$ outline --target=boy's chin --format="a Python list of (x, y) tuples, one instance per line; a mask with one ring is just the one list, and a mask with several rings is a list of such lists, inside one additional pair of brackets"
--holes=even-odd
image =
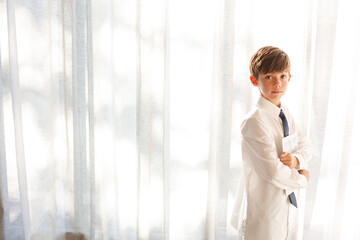
[(268, 97), (275, 100), (280, 100), (284, 95), (284, 93), (279, 93), (281, 94), (272, 94), (271, 97)]

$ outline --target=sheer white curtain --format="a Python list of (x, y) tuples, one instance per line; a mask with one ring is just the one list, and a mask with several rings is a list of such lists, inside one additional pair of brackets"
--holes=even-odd
[(313, 145), (313, 158), (310, 165), (311, 181), (304, 197), (301, 227), (303, 239), (360, 239), (357, 221), (360, 210), (360, 193), (356, 184), (360, 182), (358, 154), (360, 127), (355, 123), (360, 121), (359, 85), (360, 53), (359, 2), (342, 0), (293, 1), (285, 0), (249, 0), (245, 1), (225, 0), (136, 0), (0, 0), (0, 239), (238, 239), (236, 231), (229, 224), (237, 185), (243, 188), (240, 140), (240, 123), (259, 95), (249, 82), (248, 61), (253, 52), (265, 45), (275, 45), (286, 51), (292, 60), (292, 79), (284, 103), (290, 107), (303, 131), (311, 138)]

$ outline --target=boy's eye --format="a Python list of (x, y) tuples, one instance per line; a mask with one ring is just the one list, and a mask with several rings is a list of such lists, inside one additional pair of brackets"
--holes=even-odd
[(285, 79), (286, 77), (286, 75), (282, 75), (281, 78)]
[(273, 77), (269, 76), (264, 77), (267, 79), (271, 79)]

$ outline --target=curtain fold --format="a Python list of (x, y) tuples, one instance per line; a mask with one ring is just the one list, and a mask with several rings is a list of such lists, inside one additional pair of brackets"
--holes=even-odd
[(219, 16), (215, 38), (214, 58), (213, 64), (214, 72), (212, 99), (213, 99), (211, 119), (211, 133), (209, 144), (210, 149), (209, 154), (208, 177), (208, 193), (206, 219), (206, 239), (226, 239), (228, 219), (227, 213), (228, 201), (228, 189), (229, 181), (230, 157), (232, 101), (233, 93), (233, 65), (235, 14), (235, 1), (218, 1), (219, 8), (217, 16)]
[[(4, 239), (8, 233), (9, 225), (8, 194), (7, 168), (6, 158), (5, 143), (4, 115), (3, 82), (2, 76), (0, 74), (0, 160), (1, 158), (0, 165), (0, 170), (1, 174), (0, 183), (1, 192), (0, 197), (0, 238)], [(2, 66), (0, 62), (0, 71), (2, 74)], [(0, 60), (1, 58), (1, 50), (0, 52)]]
[[(314, 65), (314, 73), (312, 84), (312, 106), (310, 118), (310, 134), (313, 146), (313, 159), (316, 159), (312, 165), (311, 172), (319, 172), (322, 160), (324, 137), (326, 129), (327, 115), (327, 111), (329, 107), (330, 90), (332, 70), (334, 58), (335, 40), (336, 34), (338, 1), (332, 1), (331, 3), (320, 0), (317, 3), (317, 11), (315, 24), (316, 32), (313, 51), (315, 51), (313, 63)], [(309, 198), (313, 198), (318, 194), (317, 190), (319, 178), (318, 174), (317, 175), (312, 176), (312, 183), (307, 190), (307, 208), (310, 210), (305, 213), (305, 222), (307, 223), (311, 222), (311, 216), (313, 212), (313, 205)], [(305, 224), (305, 232), (309, 231), (308, 226), (310, 225)]]
[[(290, 107), (302, 131), (312, 139), (313, 158), (310, 164), (311, 179), (305, 195), (299, 200), (302, 207), (299, 239), (358, 239), (360, 235), (356, 222), (360, 198), (356, 185), (359, 181), (357, 154), (360, 112), (359, 83), (359, 30), (355, 27), (360, 21), (358, 14), (359, 3), (341, 0), (295, 1), (280, 0), (270, 1), (201, 0), (197, 1), (151, 0), (100, 0), (45, 0), (1, 0), (0, 6), (0, 239), (173, 239), (238, 239), (238, 232), (229, 225), (233, 204), (244, 205), (244, 187), (240, 142), (240, 123), (257, 100), (258, 92), (249, 82), (248, 62), (253, 52), (265, 45), (277, 45), (289, 54), (292, 64), (292, 79), (283, 103)], [(237, 188), (241, 201), (234, 202)]]
[(29, 236), (31, 227), (29, 208), (29, 199), (28, 190), (27, 175), (25, 161), (25, 157), (23, 135), (23, 129), (22, 108), (21, 103), (22, 99), (20, 91), (17, 46), (17, 39), (15, 17), (15, 2), (8, 2), (7, 5), (8, 34), (9, 48), (9, 73), (11, 81), (10, 83), (12, 110), (14, 122), (15, 147), (17, 172), (18, 180), (18, 184), (20, 196), (20, 201), (22, 221), (22, 228), (25, 236)]

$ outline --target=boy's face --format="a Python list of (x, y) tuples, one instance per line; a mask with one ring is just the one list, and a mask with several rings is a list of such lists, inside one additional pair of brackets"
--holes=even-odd
[(259, 74), (258, 78), (257, 79), (252, 75), (251, 74), (250, 79), (253, 85), (259, 88), (260, 93), (262, 97), (263, 97), (277, 106), (280, 107), (281, 103), (280, 101), (281, 99), (284, 95), (287, 89), (287, 86), (291, 77), (291, 75), (288, 71), (284, 71), (282, 72), (275, 72), (271, 73)]

